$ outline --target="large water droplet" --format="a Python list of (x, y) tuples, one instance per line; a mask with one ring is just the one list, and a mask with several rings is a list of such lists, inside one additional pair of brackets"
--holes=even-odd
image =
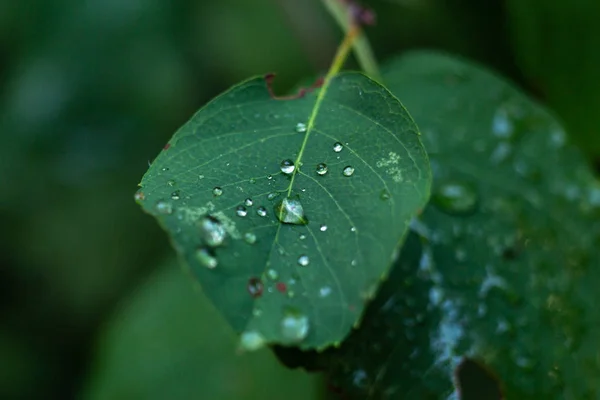
[(203, 266), (210, 269), (214, 269), (218, 264), (218, 262), (209, 249), (205, 248), (199, 248), (196, 252), (196, 257), (199, 263)]
[(245, 217), (247, 214), (247, 209), (243, 206), (238, 206), (236, 210), (236, 214), (240, 217)]
[(478, 202), (478, 196), (476, 190), (472, 185), (462, 182), (447, 182), (437, 187), (432, 197), (433, 202), (440, 210), (450, 214), (467, 214), (474, 211)]
[(260, 279), (254, 277), (249, 279), (247, 286), (247, 290), (250, 295), (254, 298), (257, 298), (261, 296), (263, 292), (264, 287), (263, 284)]
[(317, 174), (321, 176), (325, 175), (328, 171), (328, 168), (326, 164), (322, 163), (321, 163), (317, 165), (316, 170)]
[(214, 187), (212, 192), (214, 196), (216, 196), (217, 197), (222, 195), (223, 193), (223, 192), (222, 188), (218, 187)]
[(207, 246), (214, 247), (222, 245), (226, 237), (226, 231), (223, 225), (220, 221), (215, 218), (211, 216), (204, 216), (198, 223), (201, 237)]
[(298, 259), (297, 261), (300, 266), (308, 266), (310, 262), (310, 260), (308, 256), (306, 255), (301, 255)]
[(296, 199), (284, 198), (275, 205), (274, 209), (276, 216), (280, 222), (285, 223), (291, 224), (302, 225), (307, 224), (307, 220), (305, 216), (303, 207), (300, 201)]
[(262, 206), (258, 208), (256, 212), (257, 212), (257, 216), (258, 215), (261, 217), (265, 217), (267, 215), (267, 211), (265, 207)]
[(307, 131), (307, 127), (306, 124), (302, 123), (298, 123), (296, 126), (296, 132), (301, 133), (305, 133)]
[(240, 346), (243, 350), (252, 351), (258, 350), (264, 346), (266, 342), (265, 338), (259, 332), (255, 331), (247, 331), (243, 332), (240, 338)]
[(292, 160), (288, 159), (286, 159), (282, 161), (280, 167), (281, 171), (285, 174), (291, 174), (294, 172), (295, 168), (295, 166)]
[(342, 143), (338, 142), (336, 142), (333, 147), (334, 152), (338, 153), (342, 151), (343, 147)]
[(257, 239), (257, 237), (255, 233), (251, 232), (247, 232), (246, 234), (245, 232), (244, 238), (245, 242), (249, 244), (253, 244), (256, 243)]
[(294, 342), (298, 342), (304, 340), (307, 336), (309, 332), (309, 320), (307, 316), (296, 310), (292, 309), (287, 309), (284, 313), (284, 317), (281, 322), (281, 332), (283, 337), (288, 340)]
[(245, 198), (244, 205), (247, 207), (249, 207), (253, 205), (253, 200), (251, 198), (247, 198), (246, 200)]
[(162, 214), (167, 215), (172, 213), (173, 209), (172, 204), (163, 200), (156, 202), (156, 211), (160, 214)]
[(348, 177), (352, 176), (355, 170), (352, 166), (346, 166), (342, 171), (344, 176)]

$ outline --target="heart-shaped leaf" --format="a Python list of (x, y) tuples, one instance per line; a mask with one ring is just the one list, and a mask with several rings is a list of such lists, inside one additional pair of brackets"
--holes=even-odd
[(208, 104), (177, 132), (146, 173), (136, 197), (146, 211), (156, 217), (169, 234), (175, 247), (202, 285), (205, 291), (237, 332), (242, 332), (242, 345), (251, 350), (267, 343), (297, 345), (303, 348), (322, 348), (342, 340), (359, 318), (367, 300), (371, 298), (386, 274), (407, 230), (409, 221), (428, 199), (430, 180), (429, 164), (415, 124), (399, 101), (380, 85), (360, 73), (343, 73), (333, 77), (320, 89), (294, 99), (285, 100), (274, 98), (266, 79), (255, 78), (236, 86)]
[(392, 91), (407, 103), (422, 129), (425, 145), (429, 152), (434, 178), (431, 204), (413, 224), (411, 233), (389, 278), (366, 313), (360, 328), (343, 343), (342, 348), (325, 353), (317, 365), (324, 366), (351, 399), (501, 399), (591, 399), (600, 396), (600, 314), (595, 307), (600, 300), (600, 260), (597, 249), (600, 242), (600, 187), (577, 150), (567, 144), (563, 130), (550, 115), (503, 80), (475, 66), (440, 55), (419, 53), (406, 56), (388, 65), (384, 76)]

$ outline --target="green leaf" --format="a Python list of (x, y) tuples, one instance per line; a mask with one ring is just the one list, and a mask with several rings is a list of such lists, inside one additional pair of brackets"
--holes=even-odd
[(290, 100), (273, 98), (267, 79), (255, 78), (238, 85), (209, 103), (178, 131), (153, 163), (141, 182), (141, 188), (136, 197), (146, 211), (155, 216), (169, 234), (176, 249), (199, 280), (208, 296), (237, 332), (245, 332), (242, 342), (253, 348), (268, 343), (300, 346), (305, 349), (326, 347), (343, 339), (360, 317), (365, 304), (374, 294), (407, 230), (410, 219), (425, 203), (429, 195), (430, 169), (415, 124), (399, 101), (380, 85), (360, 73), (341, 73), (321, 89)]
[(506, 5), (508, 26), (517, 63), (544, 101), (557, 112), (564, 121), (569, 134), (582, 148), (585, 153), (596, 158), (600, 156), (600, 115), (597, 111), (600, 107), (600, 81), (597, 74), (600, 69), (600, 26), (597, 22), (600, 15), (600, 3), (596, 0), (576, 0), (568, 2), (561, 0), (536, 1), (532, 0), (509, 0)]
[(235, 335), (205, 297), (192, 288), (187, 278), (177, 266), (177, 262), (171, 262), (150, 277), (115, 316), (111, 318), (101, 337), (93, 370), (81, 398), (91, 400), (153, 400), (187, 400), (191, 399), (222, 400), (246, 399), (277, 400), (283, 397), (300, 400), (315, 398), (321, 384), (318, 380), (303, 373), (289, 371), (279, 365), (269, 351), (265, 350), (249, 354), (235, 354)]
[(421, 399), (460, 398), (455, 383), (460, 381), (463, 399), (498, 399), (502, 390), (506, 399), (596, 399), (600, 394), (600, 315), (596, 309), (600, 298), (600, 261), (597, 250), (600, 240), (600, 185), (593, 177), (578, 151), (565, 143), (565, 133), (551, 115), (499, 77), (476, 66), (441, 55), (417, 52), (391, 62), (383, 72), (388, 85), (411, 109), (422, 130), (434, 174), (432, 202), (412, 225), (412, 231), (390, 276), (369, 308), (361, 325), (338, 349), (323, 354), (316, 365), (327, 365), (336, 385), (343, 387), (349, 399)]

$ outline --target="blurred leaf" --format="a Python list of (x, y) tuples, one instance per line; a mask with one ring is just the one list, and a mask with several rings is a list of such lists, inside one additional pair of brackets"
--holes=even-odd
[(507, 399), (596, 399), (600, 394), (600, 315), (597, 311), (600, 272), (597, 248), (600, 243), (600, 185), (592, 176), (578, 151), (565, 144), (565, 134), (556, 121), (543, 109), (523, 96), (507, 82), (476, 66), (441, 55), (418, 53), (391, 62), (383, 72), (389, 87), (409, 107), (422, 130), (425, 146), (429, 151), (435, 181), (430, 205), (413, 225), (398, 262), (367, 312), (361, 327), (347, 339), (339, 350), (331, 350), (316, 365), (328, 363), (334, 384), (343, 388), (348, 399), (425, 399), (458, 398), (454, 377), (461, 383), (463, 399), (498, 399), (500, 388)]
[(297, 344), (304, 348), (322, 348), (343, 339), (360, 316), (366, 300), (371, 297), (390, 266), (390, 259), (407, 230), (409, 220), (428, 198), (430, 171), (415, 125), (401, 104), (382, 87), (362, 74), (346, 73), (337, 76), (319, 92), (288, 101), (273, 98), (263, 77), (249, 80), (224, 93), (202, 109), (178, 131), (144, 176), (137, 196), (145, 211), (155, 216), (171, 236), (175, 247), (202, 283), (207, 293), (237, 332), (243, 332), (266, 343)]
[(209, 303), (201, 294), (194, 291), (187, 278), (174, 261), (161, 269), (147, 281), (110, 321), (102, 335), (97, 352), (96, 361), (83, 397), (90, 400), (139, 400), (166, 399), (175, 400), (203, 399), (210, 400), (245, 399), (278, 400), (282, 398), (302, 400), (314, 398), (318, 392), (319, 380), (299, 372), (293, 372), (281, 367), (267, 350), (249, 354), (235, 354), (235, 335)]
[(597, 111), (600, 107), (600, 81), (597, 76), (600, 69), (600, 26), (600, 2), (596, 0), (577, 0), (569, 2), (560, 0), (537, 1), (533, 0), (508, 0), (507, 5), (509, 28), (512, 35), (512, 41), (519, 65), (531, 81), (537, 90), (541, 91), (544, 101), (557, 112), (565, 122), (568, 131), (588, 155), (600, 157), (600, 115)]

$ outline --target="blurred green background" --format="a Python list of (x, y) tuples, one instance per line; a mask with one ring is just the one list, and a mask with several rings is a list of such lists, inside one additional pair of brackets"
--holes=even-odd
[[(324, 385), (318, 378), (280, 368), (269, 352), (237, 356), (234, 336), (172, 259), (165, 233), (133, 202), (133, 193), (148, 164), (180, 125), (208, 100), (231, 85), (252, 75), (277, 72), (276, 91), (284, 93), (300, 80), (324, 72), (342, 35), (318, 0), (143, 0), (31, 0), (27, 2), (0, 0), (0, 205), (0, 398), (5, 399), (280, 399), (283, 390), (305, 399), (324, 397)], [(434, 48), (472, 58), (511, 78), (528, 93), (548, 105), (566, 125), (572, 140), (583, 148), (592, 164), (600, 165), (600, 3), (596, 0), (557, 1), (553, 0), (375, 0), (362, 2), (377, 11), (378, 24), (366, 30), (379, 60), (412, 48)]]

